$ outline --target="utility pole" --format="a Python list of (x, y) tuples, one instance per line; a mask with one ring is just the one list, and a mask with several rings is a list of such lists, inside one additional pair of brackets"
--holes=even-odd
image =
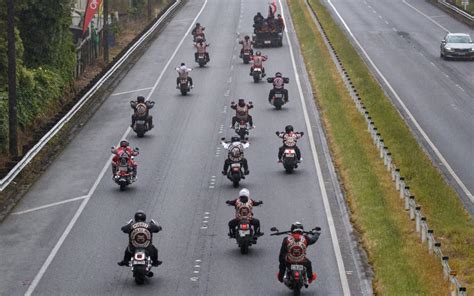
[(108, 43), (109, 27), (108, 21), (109, 17), (109, 13), (108, 0), (103, 0), (103, 14), (104, 20), (103, 33), (103, 37), (104, 61), (107, 65), (109, 61), (109, 45)]
[(18, 157), (18, 147), (17, 124), (17, 109), (16, 86), (16, 63), (15, 42), (14, 19), (14, 0), (7, 0), (7, 31), (8, 53), (8, 91), (9, 113), (9, 148), (10, 156), (14, 157)]

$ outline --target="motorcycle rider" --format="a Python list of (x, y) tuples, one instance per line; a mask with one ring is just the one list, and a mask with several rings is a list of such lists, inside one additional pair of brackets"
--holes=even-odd
[(265, 69), (263, 65), (263, 62), (267, 60), (269, 58), (266, 56), (262, 56), (260, 51), (256, 51), (256, 53), (255, 55), (251, 57), (251, 59), (253, 62), (253, 64), (250, 69), (250, 74), (248, 75), (252, 76), (254, 67), (260, 67), (262, 70), (262, 77), (265, 77)]
[(232, 123), (231, 128), (235, 128), (234, 127), (237, 121), (242, 120), (249, 123), (250, 127), (250, 128), (254, 128), (253, 123), (253, 119), (251, 115), (249, 115), (249, 110), (253, 108), (254, 107), (252, 102), (246, 103), (244, 99), (239, 99), (237, 104), (234, 103), (236, 102), (231, 102), (231, 108), (235, 110), (236, 110), (236, 114), (232, 119)]
[(264, 23), (265, 19), (259, 11), (254, 17), (253, 19), (254, 21), (254, 26), (253, 24), (254, 30), (255, 31), (256, 31), (260, 30)]
[(192, 69), (187, 67), (184, 62), (182, 62), (180, 67), (177, 67), (176, 70), (178, 72), (177, 83), (177, 87), (175, 88), (179, 89), (180, 87), (180, 78), (187, 78), (188, 83), (192, 89), (193, 87), (193, 81), (191, 77), (189, 76), (189, 72), (193, 71), (192, 70)]
[(295, 149), (297, 160), (299, 163), (301, 160), (301, 154), (300, 149), (296, 146), (297, 140), (301, 138), (304, 134), (304, 132), (294, 132), (293, 126), (288, 124), (285, 128), (285, 132), (276, 132), (277, 136), (283, 139), (283, 144), (284, 145), (279, 148), (278, 157), (278, 162), (281, 162), (284, 151), (287, 148), (291, 148)]
[(316, 274), (312, 272), (312, 263), (306, 256), (306, 250), (308, 246), (314, 244), (319, 239), (320, 233), (318, 232), (313, 232), (313, 234), (303, 234), (304, 228), (300, 222), (296, 222), (291, 225), (291, 233), (285, 238), (283, 240), (279, 256), (279, 270), (277, 277), (280, 282), (283, 282), (283, 278), (287, 267), (292, 264), (302, 264), (306, 268), (308, 283), (310, 283), (316, 279)]
[(203, 39), (201, 39), (193, 45), (197, 48), (197, 52), (193, 55), (195, 55), (195, 61), (198, 62), (198, 58), (199, 54), (204, 54), (207, 61), (208, 62), (210, 61), (209, 54), (207, 51), (207, 47), (210, 46), (210, 45), (204, 42)]
[(149, 110), (153, 107), (155, 103), (152, 101), (145, 101), (145, 97), (141, 96), (138, 96), (136, 101), (130, 101), (131, 107), (134, 111), (134, 114), (132, 114), (132, 121), (131, 126), (133, 129), (136, 119), (144, 119), (148, 124), (148, 126), (150, 130), (154, 127), (151, 114), (150, 116), (149, 114)]
[(284, 20), (281, 15), (282, 14), (278, 14), (277, 17), (276, 21), (278, 30), (280, 31), (278, 32), (283, 32), (285, 28), (285, 24)]
[(277, 91), (282, 92), (284, 96), (284, 101), (287, 102), (289, 101), (288, 92), (284, 87), (285, 82), (285, 78), (283, 77), (282, 76), (281, 72), (276, 72), (275, 77), (271, 78), (268, 78), (268, 81), (273, 83), (273, 89), (270, 91), (268, 99), (270, 103), (273, 97)]
[(249, 194), (249, 189), (243, 188), (239, 193), (239, 198), (232, 200), (227, 200), (226, 204), (234, 206), (236, 211), (234, 219), (230, 220), (228, 224), (229, 228), (229, 232), (228, 234), (230, 238), (235, 238), (235, 232), (241, 218), (247, 218), (253, 227), (255, 232), (255, 236), (262, 236), (264, 233), (260, 231), (260, 221), (253, 217), (253, 213), (252, 210), (253, 206), (258, 206), (264, 203), (261, 201), (257, 201), (250, 199)]
[(196, 26), (193, 28), (192, 33), (195, 42), (198, 36), (202, 37), (203, 40), (205, 40), (204, 33), (205, 28), (204, 27), (199, 24), (201, 23), (196, 23)]
[(159, 266), (163, 262), (158, 260), (158, 251), (152, 243), (153, 233), (157, 233), (162, 230), (162, 227), (156, 224), (156, 222), (152, 219), (148, 224), (146, 221), (146, 214), (140, 210), (135, 213), (134, 217), (134, 221), (130, 220), (127, 224), (121, 227), (122, 232), (129, 234), (129, 244), (125, 250), (123, 260), (117, 263), (120, 266), (128, 266), (129, 262), (134, 254), (135, 248), (145, 248), (151, 258), (152, 262), (152, 266)]
[(114, 156), (112, 159), (112, 167), (113, 177), (112, 175), (113, 179), (116, 173), (117, 167), (119, 164), (120, 157), (125, 153), (127, 157), (128, 161), (128, 166), (133, 169), (132, 170), (133, 174), (133, 178), (136, 179), (137, 173), (137, 164), (132, 158), (132, 156), (137, 156), (139, 153), (137, 148), (135, 149), (129, 146), (129, 142), (125, 139), (123, 139), (122, 141), (121, 139), (119, 146), (115, 147), (112, 148), (112, 154), (113, 152)]
[(240, 52), (240, 58), (242, 58), (245, 50), (248, 50), (250, 54), (250, 56), (253, 56), (253, 51), (252, 46), (254, 43), (254, 41), (250, 40), (250, 38), (247, 34), (242, 41), (241, 39), (239, 42), (239, 44), (242, 44), (242, 48)]
[(241, 141), (239, 137), (232, 137), (230, 142), (222, 142), (222, 144), (227, 151), (228, 149), (228, 157), (225, 161), (222, 173), (223, 175), (227, 175), (229, 167), (233, 163), (239, 162), (244, 170), (244, 175), (248, 175), (249, 173), (247, 160), (244, 156), (244, 149), (249, 148), (249, 143), (246, 141)]

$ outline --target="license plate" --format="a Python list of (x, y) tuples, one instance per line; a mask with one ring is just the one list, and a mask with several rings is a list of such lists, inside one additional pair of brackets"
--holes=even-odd
[(251, 235), (250, 234), (250, 230), (239, 230), (240, 237), (241, 236)]
[(304, 270), (304, 266), (302, 265), (291, 265), (291, 267), (290, 267), (292, 271), (302, 271)]
[(141, 124), (139, 125), (145, 124), (145, 121), (143, 120), (138, 120), (137, 119), (136, 124)]
[(144, 261), (140, 261), (134, 260), (133, 263), (133, 265), (144, 265), (147, 263)]
[(271, 41), (266, 40), (265, 42), (264, 40), (264, 44), (271, 44)]
[(231, 165), (232, 169), (239, 169), (240, 168), (240, 164), (233, 164)]
[(294, 154), (290, 153), (288, 153), (284, 155), (288, 158), (293, 158), (294, 156)]
[(283, 96), (283, 94), (275, 94), (275, 98), (282, 98)]

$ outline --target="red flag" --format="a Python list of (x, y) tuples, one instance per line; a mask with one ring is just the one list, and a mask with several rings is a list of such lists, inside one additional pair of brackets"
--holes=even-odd
[(83, 34), (84, 34), (88, 27), (93, 17), (97, 12), (101, 4), (102, 0), (88, 0), (87, 5), (87, 6), (84, 18), (83, 29)]
[(277, 10), (277, 7), (276, 0), (273, 0), (272, 4), (271, 5), (273, 9), (273, 14), (275, 14)]

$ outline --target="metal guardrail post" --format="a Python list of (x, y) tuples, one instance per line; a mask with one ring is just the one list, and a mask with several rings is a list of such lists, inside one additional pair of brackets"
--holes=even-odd
[(449, 257), (447, 256), (442, 256), (442, 261), (443, 269), (444, 279), (447, 280), (449, 279), (450, 271), (451, 271), (448, 263)]
[(421, 206), (416, 206), (415, 209), (415, 214), (416, 232), (419, 233), (420, 231), (421, 214)]
[(404, 198), (404, 190), (405, 186), (404, 177), (400, 177), (400, 198)]
[(400, 169), (396, 168), (395, 168), (394, 172), (395, 184), (396, 190), (399, 191), (400, 189)]
[(421, 241), (423, 244), (426, 240), (427, 234), (427, 230), (426, 217), (421, 217)]
[(413, 202), (415, 197), (411, 195), (409, 195), (409, 192), (405, 192), (405, 210), (409, 210), (410, 218), (412, 221), (414, 217), (414, 210), (412, 206), (411, 205), (413, 199)]
[[(392, 157), (390, 152), (387, 152), (387, 162), (386, 167), (387, 165), (387, 171), (391, 172), (389, 171), (391, 171), (392, 163)], [(392, 181), (393, 179), (393, 174), (392, 176)]]
[(427, 232), (427, 236), (428, 244), (429, 254), (432, 254), (433, 250), (433, 231), (432, 229), (428, 229)]

